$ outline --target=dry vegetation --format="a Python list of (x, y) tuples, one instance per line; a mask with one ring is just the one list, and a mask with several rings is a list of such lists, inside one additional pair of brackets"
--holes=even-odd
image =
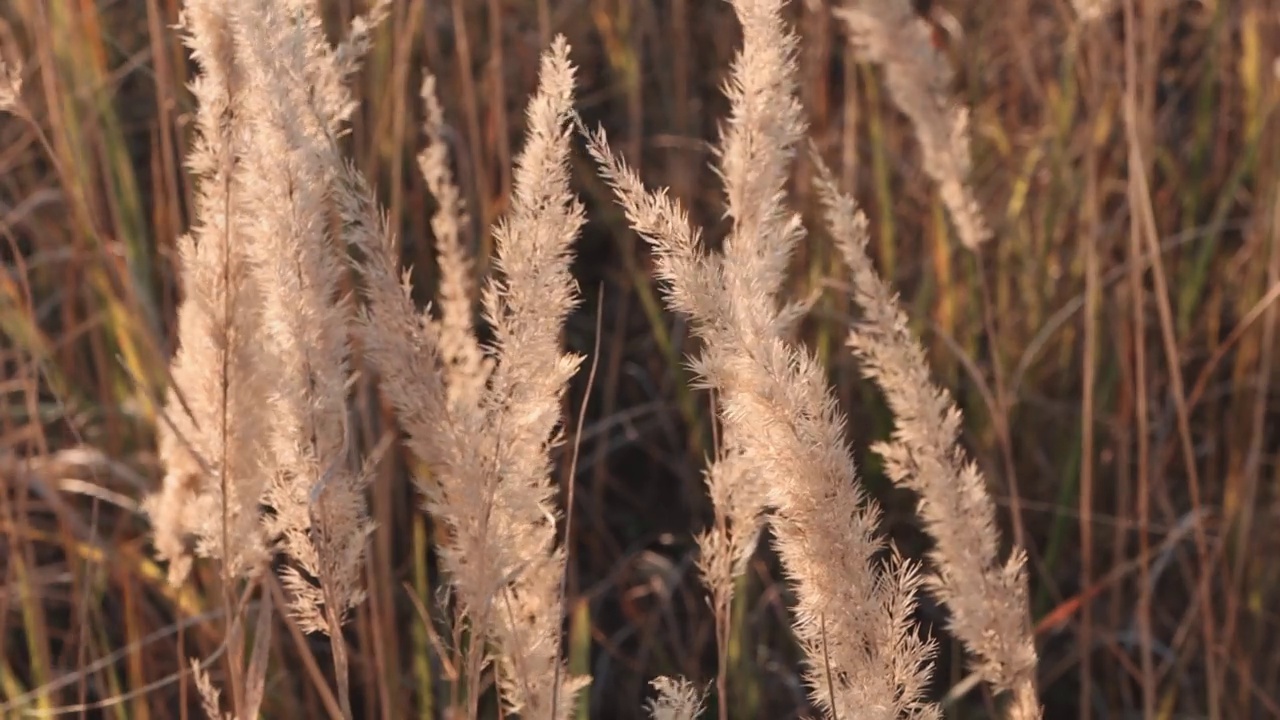
[(902, 1), (368, 0), (150, 0), (135, 3), (15, 1), (0, 10), (0, 388), (0, 717), (634, 718), (1280, 717), (1277, 582), (1280, 459), (1274, 391), (1280, 275), (1280, 17), (1266, 0), (1174, 5), (1152, 1), (948, 5)]

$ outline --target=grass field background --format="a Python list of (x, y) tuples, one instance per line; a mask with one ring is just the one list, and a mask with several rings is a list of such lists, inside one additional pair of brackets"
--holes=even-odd
[[(802, 40), (803, 93), (814, 140), (870, 215), (875, 261), (901, 292), (937, 376), (966, 412), (964, 442), (994, 485), (1007, 535), (1029, 550), (1042, 696), (1048, 717), (1280, 717), (1280, 365), (1277, 361), (1280, 279), (1280, 11), (1271, 0), (1125, 1), (1085, 24), (1065, 1), (943, 2), (924, 8), (957, 71), (955, 93), (972, 108), (973, 186), (995, 234), (976, 254), (958, 244), (912, 135), (872, 67), (855, 62), (828, 2), (793, 2), (790, 10)], [(198, 716), (184, 660), (219, 654), (223, 623), (217, 570), (203, 566), (184, 588), (170, 588), (154, 558), (139, 500), (158, 485), (155, 437), (178, 297), (175, 239), (189, 226), (192, 188), (182, 163), (191, 130), (190, 66), (177, 31), (179, 0), (10, 0), (0, 7), (0, 53), (26, 62), (23, 105), (0, 124), (0, 715), (56, 710), (120, 719)], [(567, 35), (580, 73), (579, 112), (604, 126), (651, 186), (667, 185), (703, 227), (724, 229), (709, 148), (727, 106), (720, 85), (740, 36), (728, 4), (695, 0), (398, 0), (354, 88), (361, 103), (346, 145), (400, 229), (417, 285), (432, 287), (431, 200), (413, 162), (421, 143), (419, 89), (424, 66), (437, 75), (481, 267), (492, 245), (486, 230), (504, 210), (538, 56), (555, 32)], [(646, 254), (582, 152), (574, 177), (591, 217), (575, 269), (586, 300), (570, 324), (565, 343), (599, 362), (593, 386), (581, 372), (569, 399), (569, 437), (582, 435), (575, 475), (563, 457), (561, 481), (576, 483), (567, 632), (571, 663), (596, 677), (581, 716), (633, 717), (651, 676), (679, 673), (704, 683), (715, 675), (714, 631), (693, 570), (691, 534), (711, 516), (699, 474), (713, 441), (708, 396), (690, 385), (688, 328), (662, 310)], [(370, 596), (348, 629), (358, 717), (431, 718), (447, 702), (450, 675), (431, 616), (438, 590), (430, 519), (417, 510), (404, 455), (371, 487), (371, 509), (377, 524), (366, 569)], [(867, 446), (889, 434), (891, 419), (843, 345), (852, 312), (835, 248), (811, 241), (794, 267), (793, 294), (823, 293), (801, 332), (832, 371), (868, 485), (887, 507), (886, 530), (913, 556), (925, 549), (908, 497), (889, 491)], [(804, 707), (777, 560), (759, 551), (735, 615), (733, 717), (790, 717)], [(324, 717), (328, 646), (280, 623), (265, 717)], [(368, 382), (358, 410), (366, 436), (375, 439), (392, 418)], [(963, 683), (960, 652), (944, 644), (939, 697)], [(954, 717), (985, 717), (992, 701), (974, 690), (948, 706)], [(793, 182), (807, 219), (817, 224), (810, 169), (800, 162)], [(361, 7), (355, 0), (324, 0), (325, 17), (336, 34)], [(941, 629), (942, 611), (926, 604), (920, 613)]]

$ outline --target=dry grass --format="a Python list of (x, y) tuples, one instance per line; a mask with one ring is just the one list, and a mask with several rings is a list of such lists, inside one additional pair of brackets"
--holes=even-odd
[(266, 0), (64, 4), (17, 0), (0, 11), (0, 299), (0, 568), (0, 715), (114, 717), (725, 717), (1261, 717), (1280, 715), (1276, 598), (1275, 301), (1280, 295), (1280, 154), (1276, 145), (1280, 21), (1263, 0), (1175, 7), (1145, 0), (1067, 5), (1020, 0), (995, 9), (865, 0), (844, 3), (579, 0), (336, 3)]

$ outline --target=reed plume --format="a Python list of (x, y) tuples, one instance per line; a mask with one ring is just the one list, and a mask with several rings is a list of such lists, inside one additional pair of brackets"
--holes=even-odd
[[(324, 632), (330, 639), (343, 715), (351, 718), (346, 647), (339, 628), (364, 595), (360, 579), (366, 538), (371, 530), (362, 493), (371, 466), (355, 459), (347, 408), (351, 303), (340, 291), (345, 253), (328, 228), (342, 162), (337, 140), (354, 106), (344, 83), (369, 45), (369, 28), (385, 16), (387, 1), (379, 0), (337, 49), (325, 39), (314, 4), (307, 0), (189, 1), (184, 11), (188, 43), (202, 70), (192, 88), (199, 103), (196, 140), (189, 161), (199, 181), (196, 228), (179, 243), (186, 295), (179, 311), (179, 348), (172, 363), (173, 383), (160, 443), (167, 474), (161, 491), (146, 504), (155, 522), (157, 551), (170, 561), (171, 580), (180, 581), (189, 567), (189, 537), (197, 554), (221, 559), (227, 580), (261, 569), (269, 557), (280, 553), (290, 613), (303, 630)], [(251, 676), (247, 706), (232, 674), (239, 715), (256, 713), (262, 676)], [(249, 669), (265, 674), (265, 658)]]
[[(878, 533), (879, 510), (861, 488), (844, 436), (844, 420), (827, 386), (823, 369), (811, 354), (787, 341), (787, 331), (804, 307), (780, 303), (779, 295), (789, 259), (805, 232), (798, 216), (784, 207), (785, 183), (796, 145), (806, 132), (795, 90), (795, 36), (785, 29), (778, 0), (739, 0), (733, 3), (744, 30), (743, 49), (733, 63), (728, 90), (732, 111), (718, 154), (733, 226), (721, 255), (704, 255), (684, 213), (662, 192), (647, 192), (639, 178), (610, 149), (603, 133), (589, 134), (589, 148), (635, 230), (651, 245), (669, 308), (688, 315), (705, 346), (693, 369), (719, 396), (719, 416), (741, 469), (724, 475), (738, 482), (754, 483), (770, 507), (776, 547), (796, 594), (793, 628), (808, 654), (806, 677), (812, 697), (828, 717), (937, 717), (937, 707), (922, 699), (934, 646), (914, 633), (914, 595), (921, 580), (917, 567), (893, 554), (886, 563), (877, 559), (886, 546)], [(751, 518), (732, 519), (748, 528)], [(715, 544), (701, 549), (717, 553)]]
[[(438, 206), (431, 220), (440, 276), (438, 309), (417, 310), (400, 264), (397, 238), (368, 181), (342, 154), (339, 141), (356, 106), (348, 86), (390, 1), (376, 0), (336, 46), (326, 40), (314, 0), (188, 0), (182, 22), (196, 64), (196, 138), (187, 162), (198, 182), (194, 226), (179, 242), (184, 292), (160, 446), (166, 474), (161, 491), (146, 504), (174, 583), (188, 575), (193, 557), (220, 559), (226, 580), (253, 577), (277, 559), (291, 617), (304, 630), (329, 636), (342, 714), (353, 717), (342, 623), (363, 598), (364, 548), (372, 527), (363, 495), (377, 457), (359, 457), (348, 407), (355, 354), (367, 360), (425, 472), (415, 479), (427, 510), (448, 529), (438, 553), (473, 641), (465, 651), (466, 717), (477, 717), (483, 676), (493, 670), (503, 710), (531, 720), (568, 720), (589, 678), (570, 675), (560, 647), (566, 550), (558, 545), (552, 452), (563, 440), (561, 401), (583, 358), (561, 350), (565, 319), (581, 300), (569, 268), (586, 214), (569, 185), (575, 74), (563, 36), (541, 58), (538, 87), (527, 109), (528, 136), (515, 164), (510, 210), (493, 230), (495, 276), (478, 283), (464, 236), (470, 221), (450, 168), (444, 116), (431, 75), (422, 83), (426, 143), (417, 163)], [(783, 0), (733, 0), (744, 38), (725, 87), (731, 109), (715, 154), (731, 227), (721, 252), (704, 252), (699, 231), (665, 190), (651, 192), (598, 132), (585, 132), (589, 150), (633, 228), (650, 245), (667, 308), (689, 317), (702, 348), (691, 364), (701, 384), (714, 391), (722, 441), (705, 476), (714, 519), (698, 539), (698, 564), (716, 619), (721, 713), (729, 696), (727, 662), (734, 587), (767, 524), (794, 594), (793, 629), (806, 655), (804, 678), (812, 700), (828, 718), (938, 718), (941, 710), (925, 698), (935, 647), (915, 623), (916, 595), (925, 586), (951, 609), (950, 631), (964, 644), (983, 679), (1013, 697), (1009, 718), (1039, 718), (1023, 554), (1000, 560), (994, 507), (981, 474), (957, 446), (960, 416), (949, 396), (930, 381), (926, 359), (889, 287), (866, 257), (866, 220), (816, 157), (818, 187), (829, 228), (851, 270), (855, 297), (865, 314), (848, 339), (867, 376), (883, 388), (898, 424), (891, 441), (874, 445), (894, 482), (918, 493), (924, 526), (936, 540), (928, 576), (881, 537), (879, 506), (864, 492), (845, 434), (845, 421), (816, 356), (791, 338), (810, 305), (782, 296), (788, 269), (807, 231), (786, 198), (797, 147), (809, 132), (797, 94), (797, 38), (782, 21)], [(990, 234), (970, 193), (966, 113), (948, 99), (946, 64), (920, 49), (922, 27), (895, 2), (855, 2), (841, 11), (864, 57), (883, 64), (893, 97), (916, 125), (926, 162), (966, 246), (975, 247)], [(684, 679), (658, 678), (647, 711), (661, 720), (693, 720), (702, 710), (704, 692)], [(267, 644), (255, 645), (247, 683), (233, 676), (236, 717), (253, 717), (262, 701)], [(22, 77), (17, 68), (0, 65), (0, 106), (16, 101)], [(197, 686), (211, 716), (220, 713), (219, 690), (197, 664)], [(360, 303), (343, 289), (349, 269), (359, 277)], [(263, 604), (256, 635), (268, 636), (272, 606)], [(477, 339), (476, 298), (493, 343)]]
[(340, 158), (335, 133), (349, 111), (348, 95), (342, 85), (332, 82), (334, 57), (309, 0), (248, 0), (235, 18), (237, 35), (244, 40), (248, 89), (245, 100), (252, 146), (243, 161), (251, 184), (243, 203), (254, 275), (263, 291), (263, 322), (267, 344), (276, 368), (270, 403), (269, 454), (262, 460), (268, 480), (266, 502), (275, 512), (264, 517), (264, 525), (294, 564), (284, 570), (284, 580), (292, 591), (291, 611), (304, 630), (336, 635), (348, 610), (364, 598), (359, 579), (364, 540), (372, 528), (366, 517), (362, 489), (369, 476), (355, 461), (346, 403), (350, 379), (348, 327), (352, 301), (340, 291), (344, 257), (328, 229), (329, 200)]
[[(528, 135), (515, 167), (512, 210), (494, 231), (498, 276), (487, 283), (482, 293), (484, 317), (494, 330), (493, 370), (475, 392), (449, 388), (476, 380), (446, 370), (445, 338), (450, 322), (436, 323), (416, 312), (400, 279), (389, 233), (363, 235), (358, 244), (368, 258), (360, 267), (369, 296), (361, 333), (368, 356), (381, 375), (385, 395), (391, 400), (409, 437), (409, 446), (432, 470), (431, 478), (418, 478), (429, 510), (450, 528), (450, 539), (440, 554), (474, 634), (495, 642), (502, 699), (508, 710), (532, 719), (568, 718), (585, 678), (571, 677), (563, 667), (558, 641), (563, 610), (558, 590), (564, 570), (564, 551), (556, 547), (556, 511), (549, 452), (559, 441), (560, 401), (582, 358), (559, 351), (564, 320), (579, 298), (569, 270), (573, 243), (584, 220), (583, 209), (569, 187), (568, 162), (574, 76), (566, 40), (558, 37), (541, 61), (539, 85), (527, 111)], [(472, 683), (489, 659), (473, 652), (468, 662)]]
[(665, 677), (657, 677), (650, 683), (657, 693), (656, 697), (648, 702), (647, 706), (652, 720), (695, 720), (703, 710), (703, 694), (688, 680)]
[(887, 87), (894, 102), (911, 121), (922, 150), (924, 171), (939, 185), (939, 191), (963, 245), (973, 250), (992, 236), (970, 184), (969, 110), (952, 99), (953, 72), (948, 60), (932, 42), (929, 25), (915, 13), (910, 0), (850, 0), (836, 11), (848, 28), (853, 48), (863, 59), (882, 66)]
[(22, 83), (23, 66), (20, 62), (8, 63), (0, 56), (0, 112), (8, 111), (16, 107), (22, 92)]
[(865, 316), (850, 332), (848, 344), (862, 362), (862, 373), (877, 383), (888, 400), (896, 425), (892, 441), (877, 443), (873, 449), (884, 458), (889, 479), (919, 495), (919, 512), (935, 544), (931, 554), (934, 568), (925, 585), (951, 612), (949, 630), (968, 650), (979, 673), (998, 690), (1014, 695), (1008, 717), (1025, 720), (1041, 716), (1035, 692), (1036, 651), (1030, 627), (1024, 552), (1017, 548), (1006, 561), (1000, 561), (994, 503), (977, 465), (967, 459), (957, 440), (962, 418), (949, 393), (932, 382), (924, 349), (912, 334), (896, 296), (875, 269), (866, 251), (868, 240), (867, 221), (852, 199), (839, 191), (832, 175), (815, 155), (819, 191), (831, 235), (835, 238), (850, 271), (854, 298)]
[(266, 419), (258, 409), (270, 386), (266, 371), (271, 365), (261, 346), (263, 300), (256, 277), (250, 270), (251, 258), (239, 208), (245, 197), (246, 173), (241, 162), (248, 150), (244, 70), (237, 56), (229, 9), (226, 3), (190, 0), (183, 12), (184, 39), (200, 69), (190, 87), (197, 101), (195, 136), (186, 161), (197, 183), (193, 230), (178, 240), (184, 298), (177, 315), (177, 348), (170, 366), (172, 382), (159, 430), (160, 455), (167, 471), (160, 491), (145, 502), (155, 528), (155, 543), (159, 556), (169, 562), (169, 581), (180, 584), (190, 570), (192, 555), (221, 560), (227, 578), (237, 577), (261, 566), (269, 553), (259, 511), (267, 481), (258, 464), (265, 449), (263, 441)]
[(463, 230), (471, 224), (449, 165), (449, 151), (446, 139), (444, 114), (435, 90), (436, 78), (428, 73), (423, 82), (420, 95), (423, 101), (425, 114), (424, 129), (427, 141), (418, 158), (419, 169), (438, 207), (430, 222), (435, 241), (440, 277), (439, 298), (440, 318), (436, 322), (449, 397), (452, 403), (476, 403), (492, 372), (494, 360), (486, 355), (475, 335), (474, 322), (475, 283), (473, 262), (462, 239)]

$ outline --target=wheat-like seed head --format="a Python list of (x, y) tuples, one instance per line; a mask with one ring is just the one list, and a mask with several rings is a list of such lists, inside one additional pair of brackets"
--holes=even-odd
[(0, 112), (11, 110), (17, 106), (22, 90), (22, 75), (23, 67), (21, 63), (8, 63), (0, 57)]
[[(743, 0), (734, 4), (744, 29), (743, 50), (733, 64), (729, 88), (732, 112), (718, 153), (733, 225), (723, 256), (704, 256), (683, 212), (661, 192), (651, 193), (610, 149), (602, 133), (589, 134), (588, 145), (634, 229), (650, 243), (669, 307), (690, 316), (705, 348), (692, 366), (706, 384), (718, 391), (728, 471), (708, 473), (713, 499), (733, 501), (733, 494), (715, 486), (722, 481), (742, 482), (747, 495), (774, 508), (771, 522), (779, 554), (796, 593), (795, 632), (808, 653), (807, 679), (813, 699), (830, 717), (937, 717), (937, 708), (922, 699), (934, 646), (914, 634), (914, 595), (922, 579), (914, 565), (895, 557), (886, 565), (875, 559), (884, 547), (877, 529), (879, 509), (862, 491), (844, 437), (844, 420), (826, 383), (825, 372), (812, 355), (787, 341), (787, 328), (800, 313), (779, 301), (784, 271), (804, 231), (798, 217), (784, 206), (784, 186), (796, 145), (805, 131), (795, 93), (795, 38), (782, 23), (780, 1)], [(705, 537), (706, 568), (733, 567), (720, 526), (730, 525), (750, 532), (753, 516), (720, 518), (738, 509), (728, 504), (717, 509), (717, 526)]]
[(656, 678), (650, 683), (657, 693), (656, 697), (648, 702), (647, 706), (652, 720), (696, 720), (703, 709), (705, 693), (700, 691), (686, 679), (663, 677)]
[(969, 182), (971, 167), (969, 151), (969, 111), (952, 99), (953, 72), (946, 58), (932, 42), (929, 24), (916, 14), (909, 0), (849, 0), (837, 12), (849, 30), (853, 47), (862, 57), (883, 67), (887, 86), (894, 101), (912, 123), (922, 150), (925, 171), (939, 186), (939, 192), (963, 244), (974, 250), (992, 236)]
[[(418, 482), (430, 510), (450, 526), (450, 539), (440, 554), (473, 632), (493, 639), (502, 650), (497, 658), (504, 705), (529, 718), (568, 718), (585, 680), (565, 673), (559, 651), (560, 579), (564, 571), (564, 552), (556, 547), (556, 518), (549, 451), (559, 442), (560, 404), (568, 382), (582, 359), (560, 351), (563, 322), (579, 299), (569, 270), (573, 244), (584, 221), (583, 208), (570, 189), (568, 160), (574, 77), (567, 43), (560, 37), (542, 59), (538, 88), (527, 110), (529, 131), (515, 168), (512, 208), (495, 230), (497, 275), (482, 290), (484, 314), (496, 337), (491, 358), (477, 357), (471, 329), (466, 263), (456, 239), (457, 218), (439, 218), (437, 233), (446, 283), (442, 322), (435, 322), (415, 311), (399, 278), (388, 232), (351, 236), (368, 258), (360, 266), (370, 300), (362, 318), (362, 341), (409, 436), (409, 445), (434, 473)], [(428, 99), (429, 155), (424, 156), (424, 173), (440, 192), (441, 212), (459, 215), (455, 189), (445, 174), (437, 120)]]
[[(342, 711), (351, 716), (342, 622), (364, 596), (361, 572), (369, 522), (363, 493), (377, 458), (356, 458), (348, 406), (353, 344), (367, 357), (429, 477), (417, 478), (428, 509), (451, 530), (439, 554), (477, 642), (466, 671), (474, 677), (493, 663), (504, 708), (532, 720), (567, 720), (587, 679), (567, 674), (560, 646), (565, 551), (557, 545), (551, 452), (562, 439), (561, 401), (583, 358), (562, 351), (564, 322), (580, 298), (569, 268), (585, 211), (569, 185), (575, 78), (567, 41), (558, 37), (542, 58), (538, 87), (527, 110), (528, 135), (516, 162), (511, 210), (494, 229), (496, 274), (478, 289), (462, 236), (468, 220), (449, 166), (443, 115), (429, 75), (423, 86), (426, 144), (418, 163), (439, 208), (432, 221), (442, 279), (439, 319), (415, 309), (390, 225), (366, 179), (341, 154), (338, 142), (355, 107), (347, 86), (390, 3), (377, 0), (336, 47), (326, 41), (313, 0), (188, 0), (183, 19), (196, 62), (197, 134), (188, 162), (199, 180), (195, 226), (179, 243), (185, 291), (160, 450), (167, 468), (163, 490), (146, 505), (156, 525), (156, 546), (179, 580), (195, 555), (220, 559), (229, 578), (246, 575), (280, 552), (293, 621), (331, 638)], [(980, 474), (957, 447), (959, 412), (929, 380), (925, 358), (888, 288), (865, 257), (866, 221), (816, 158), (827, 221), (852, 271), (856, 298), (867, 314), (849, 338), (868, 375), (884, 388), (899, 426), (891, 442), (876, 445), (893, 480), (919, 493), (924, 524), (937, 541), (932, 574), (900, 556), (879, 535), (880, 508), (863, 491), (845, 436), (845, 420), (816, 357), (789, 337), (807, 306), (781, 297), (789, 263), (806, 234), (799, 215), (787, 206), (787, 184), (797, 145), (808, 132), (797, 94), (796, 37), (782, 20), (782, 0), (734, 0), (744, 39), (725, 86), (731, 108), (716, 154), (732, 226), (721, 254), (706, 254), (685, 212), (662, 191), (649, 191), (599, 133), (587, 133), (588, 146), (634, 229), (650, 244), (668, 308), (688, 316), (704, 347), (692, 364), (702, 384), (716, 391), (723, 442), (705, 476), (715, 518), (699, 539), (699, 564), (725, 644), (734, 584), (767, 521), (796, 598), (794, 630), (808, 657), (805, 678), (815, 703), (830, 717), (936, 718), (940, 710), (924, 698), (935, 648), (914, 623), (917, 592), (926, 585), (952, 610), (951, 628), (995, 688), (1013, 693), (1010, 718), (1038, 718), (1034, 684), (1035, 650), (1027, 627), (1024, 559), (1018, 552), (1000, 562), (994, 508)], [(921, 29), (898, 2), (865, 0), (841, 11), (862, 53), (885, 66), (893, 97), (917, 126), (926, 163), (967, 246), (990, 235), (968, 187), (967, 113), (947, 100), (948, 68), (922, 50)], [(692, 720), (701, 710), (703, 694), (686, 681), (660, 677), (652, 717)], [(0, 65), (0, 108), (16, 101), (22, 78), (17, 68)], [(255, 647), (248, 706), (259, 704), (265, 659)], [(483, 348), (474, 335), (476, 294), (495, 343)], [(341, 290), (349, 266), (362, 278), (363, 308)], [(197, 685), (211, 714), (219, 712), (217, 690), (200, 671)]]
[(932, 556), (936, 570), (926, 581), (931, 591), (951, 610), (950, 629), (974, 657), (976, 667), (997, 690), (1011, 692), (1016, 697), (1012, 717), (1022, 720), (1040, 716), (1034, 700), (1036, 653), (1030, 627), (1024, 553), (1017, 549), (1006, 561), (1000, 561), (994, 502), (976, 465), (965, 458), (958, 441), (961, 416), (948, 393), (931, 382), (925, 351), (912, 334), (896, 297), (867, 257), (867, 220), (852, 200), (837, 189), (832, 174), (815, 154), (819, 190), (831, 235), (836, 239), (851, 274), (855, 298), (865, 316), (851, 331), (848, 344), (863, 362), (863, 372), (877, 383), (887, 398), (897, 426), (892, 441), (879, 443), (873, 448), (886, 459), (886, 472), (893, 481), (918, 493), (924, 525), (936, 541)]

